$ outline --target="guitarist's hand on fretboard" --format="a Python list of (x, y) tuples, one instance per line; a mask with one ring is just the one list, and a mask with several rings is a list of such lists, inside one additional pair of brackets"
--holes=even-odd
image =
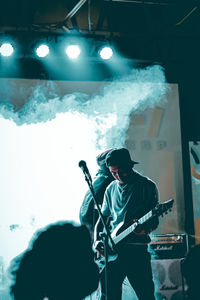
[(134, 234), (139, 235), (145, 235), (148, 233), (146, 231), (141, 229), (139, 225), (138, 228), (139, 226), (139, 230), (137, 227), (134, 231), (133, 230)]
[[(133, 234), (140, 235), (146, 235), (147, 233), (142, 227), (139, 223), (133, 232), (135, 233)], [(137, 220), (132, 221), (135, 222), (137, 222)]]
[[(143, 229), (145, 228), (141, 225), (139, 223), (133, 232), (135, 233), (133, 234), (140, 235), (145, 235), (149, 234), (156, 229), (148, 228)], [(132, 221), (135, 222), (137, 222), (137, 220)]]

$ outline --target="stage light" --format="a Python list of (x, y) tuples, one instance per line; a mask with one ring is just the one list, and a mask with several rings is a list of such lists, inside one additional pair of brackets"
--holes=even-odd
[(77, 45), (71, 45), (67, 47), (66, 50), (66, 54), (67, 54), (69, 58), (74, 59), (78, 58), (80, 54), (81, 50), (80, 49)]
[(111, 47), (105, 46), (107, 47), (103, 47), (100, 51), (99, 53), (102, 59), (107, 60), (111, 58), (113, 54), (113, 51)]
[(3, 43), (0, 48), (0, 52), (2, 56), (7, 56), (7, 57), (12, 55), (13, 51), (14, 51), (13, 46), (9, 43)]
[(39, 58), (40, 57), (46, 57), (49, 53), (49, 47), (47, 45), (44, 44), (40, 45), (38, 48), (37, 46), (36, 53)]

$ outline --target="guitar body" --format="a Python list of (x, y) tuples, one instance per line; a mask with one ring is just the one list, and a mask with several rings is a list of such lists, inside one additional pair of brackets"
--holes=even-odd
[[(108, 245), (107, 253), (108, 259), (108, 263), (109, 263), (116, 260), (118, 256), (118, 252), (117, 254), (118, 249), (120, 246), (120, 242), (115, 244), (115, 250), (111, 249), (113, 248), (111, 243), (109, 240)], [(120, 222), (111, 234), (111, 238), (115, 241), (118, 235), (124, 232), (124, 230), (128, 228), (130, 224), (126, 224), (123, 220), (123, 222)], [(105, 262), (106, 264), (105, 258), (106, 257), (99, 254), (100, 255), (96, 261), (97, 264), (99, 268), (100, 273), (102, 272), (105, 267)], [(132, 222), (133, 230), (138, 226), (137, 222), (133, 223)], [(124, 239), (121, 241), (123, 242), (126, 240)], [(131, 232), (130, 233), (131, 235)]]
[[(117, 259), (118, 255), (117, 253), (117, 249), (121, 242), (125, 240), (127, 238), (132, 234), (134, 235), (133, 231), (135, 230), (138, 225), (142, 225), (144, 224), (151, 219), (155, 217), (163, 216), (163, 214), (167, 214), (168, 210), (170, 212), (173, 205), (174, 199), (169, 199), (171, 200), (166, 201), (163, 203), (159, 204), (138, 220), (130, 224), (126, 224), (126, 222), (123, 222), (119, 223), (117, 227), (115, 228), (111, 234), (111, 237), (114, 243), (115, 247), (114, 246), (114, 250), (110, 241), (108, 241), (108, 250), (107, 248), (108, 263), (109, 263)], [(99, 256), (101, 257), (96, 260), (96, 262), (99, 268), (100, 273), (102, 272), (105, 267), (105, 257), (103, 256)]]

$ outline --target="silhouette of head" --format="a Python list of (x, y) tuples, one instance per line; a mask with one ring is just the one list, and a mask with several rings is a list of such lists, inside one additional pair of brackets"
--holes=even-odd
[(98, 284), (98, 271), (93, 259), (93, 253), (91, 247), (91, 241), (88, 229), (84, 226), (77, 226), (67, 222), (57, 222), (46, 227), (42, 230), (38, 231), (35, 235), (26, 251), (12, 261), (10, 269), (14, 281), (11, 287), (11, 292), (14, 296), (14, 300), (41, 300), (46, 297), (50, 300), (72, 299), (76, 300), (84, 298), (95, 290)]

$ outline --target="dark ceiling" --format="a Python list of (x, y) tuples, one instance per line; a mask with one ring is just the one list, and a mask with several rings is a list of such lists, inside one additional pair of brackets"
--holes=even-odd
[(115, 0), (87, 0), (73, 0), (69, 1), (63, 0), (9, 0), (1, 7), (0, 16), (0, 30), (2, 34), (11, 34), (25, 36), (28, 34), (33, 36), (45, 34), (62, 37), (70, 36), (78, 32), (81, 36), (90, 37), (97, 39), (107, 39), (115, 42), (123, 53), (128, 57), (139, 59), (165, 61), (184, 60), (189, 58), (192, 60), (199, 57), (200, 43), (200, 5), (199, 1), (191, 0)]

